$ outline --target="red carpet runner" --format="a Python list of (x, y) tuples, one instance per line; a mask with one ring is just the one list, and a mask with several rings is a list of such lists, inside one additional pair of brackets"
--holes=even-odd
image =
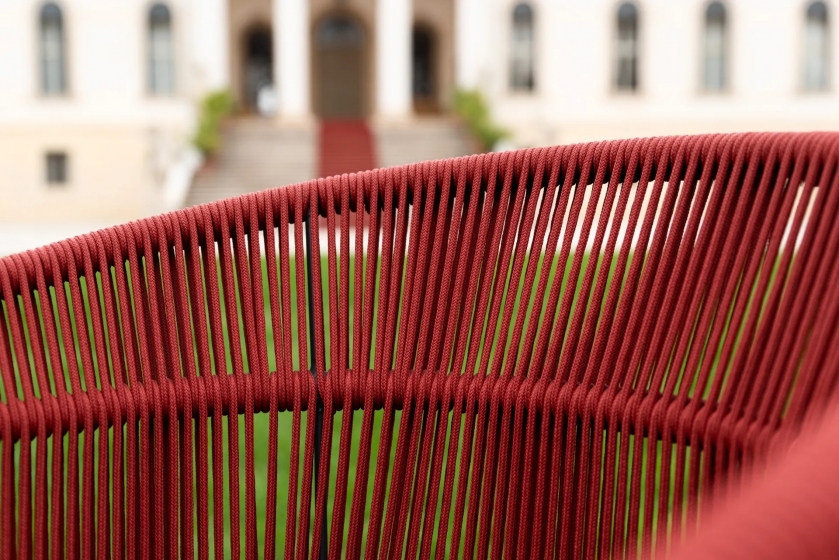
[(372, 132), (364, 120), (323, 120), (320, 125), (318, 145), (318, 175), (323, 177), (372, 169), (376, 166), (375, 161)]

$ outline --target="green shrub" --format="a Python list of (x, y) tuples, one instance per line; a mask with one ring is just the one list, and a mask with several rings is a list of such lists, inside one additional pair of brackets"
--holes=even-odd
[(498, 141), (508, 136), (508, 132), (493, 122), (486, 102), (482, 94), (476, 90), (458, 90), (455, 94), (454, 107), (456, 112), (464, 121), (481, 144), (483, 150), (488, 151), (492, 149)]
[(220, 123), (233, 110), (234, 102), (231, 94), (226, 89), (208, 93), (201, 101), (200, 111), (197, 128), (192, 143), (206, 156), (210, 156), (216, 153), (220, 147), (221, 141)]

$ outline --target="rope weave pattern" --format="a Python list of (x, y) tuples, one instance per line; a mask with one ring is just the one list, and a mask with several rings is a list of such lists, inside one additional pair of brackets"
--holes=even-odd
[[(839, 186), (837, 134), (742, 134), (628, 140), (536, 149), (425, 163), (312, 181), (153, 217), (0, 259), (0, 557), (139, 558), (234, 556), (291, 558), (622, 557), (664, 552), (694, 532), (717, 502), (763, 466), (784, 430), (793, 431), (824, 409), (834, 392), (839, 352)], [(256, 438), (255, 422), (268, 415), (269, 441)], [(267, 470), (257, 473), (255, 455), (267, 448)], [(291, 426), (290, 448), (277, 444), (285, 426)]]

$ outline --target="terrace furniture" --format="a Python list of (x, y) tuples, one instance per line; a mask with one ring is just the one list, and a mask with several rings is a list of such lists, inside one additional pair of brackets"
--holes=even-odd
[(812, 557), (837, 555), (838, 486), (829, 466), (839, 457), (839, 419), (833, 411), (839, 358), (839, 133), (714, 135), (626, 140), (495, 153), (315, 180), (148, 218), (0, 259), (0, 557), (137, 558), (160, 557), (413, 558), (594, 558), (677, 554), (751, 558), (797, 549)]

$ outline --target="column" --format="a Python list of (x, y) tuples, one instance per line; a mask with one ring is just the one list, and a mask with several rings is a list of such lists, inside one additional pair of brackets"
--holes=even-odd
[(376, 116), (383, 120), (401, 120), (409, 118), (412, 112), (411, 76), (411, 52), (413, 9), (411, 0), (377, 0), (376, 9)]
[(489, 22), (488, 14), (494, 7), (491, 2), (484, 0), (455, 0), (454, 9), (455, 13), (454, 30), (455, 79), (456, 87), (463, 89), (476, 89), (480, 87), (485, 77), (486, 66), (484, 58), (490, 47), (487, 39)]
[(311, 117), (310, 96), (310, 42), (309, 38), (310, 28), (308, 0), (273, 0), (274, 80), (278, 90), (279, 106), (279, 116), (283, 121), (300, 122), (306, 121)]
[(227, 0), (194, 0), (190, 6), (190, 15), (194, 23), (192, 27), (192, 55), (199, 72), (196, 87), (200, 92), (222, 89), (230, 87), (229, 69), (229, 50), (228, 39), (229, 29)]

